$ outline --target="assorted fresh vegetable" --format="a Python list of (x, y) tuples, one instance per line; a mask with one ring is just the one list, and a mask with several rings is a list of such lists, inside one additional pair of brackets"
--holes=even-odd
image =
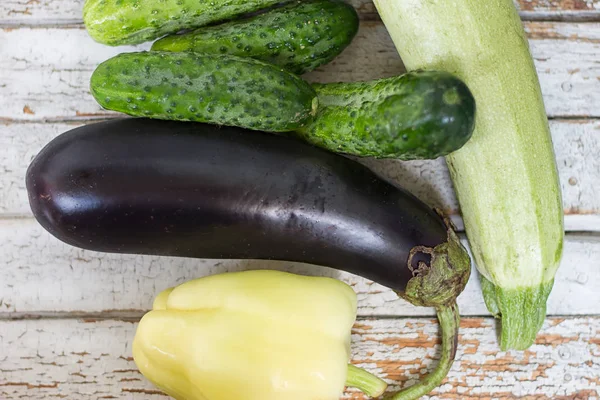
[(464, 83), (448, 72), (414, 72), (395, 77), (366, 82), (313, 85), (319, 97), (319, 110), (316, 118), (298, 130), (299, 136), (308, 142), (332, 151), (351, 155), (408, 160), (417, 159), (431, 159), (446, 155), (462, 147), (470, 138), (474, 127), (475, 115), (475, 102), (471, 93)]
[[(74, 129), (54, 139), (36, 156), (27, 173), (27, 186), (34, 215), (45, 228), (59, 239), (74, 246), (96, 251), (219, 259), (272, 259), (304, 262), (341, 269), (370, 278), (403, 294), (420, 261), (426, 261), (433, 255), (442, 259), (433, 249), (450, 241), (460, 249), (460, 245), (440, 216), (412, 195), (380, 178), (360, 163), (287, 137), (260, 132), (249, 133), (241, 128), (134, 118), (128, 118), (88, 125)], [(453, 262), (455, 274), (465, 277), (469, 272), (465, 261)], [(467, 279), (459, 279), (443, 303), (457, 296)], [(412, 250), (424, 245), (428, 250)], [(438, 293), (446, 287), (440, 283)]]
[(36, 156), (27, 173), (27, 187), (33, 212), (40, 224), (57, 238), (76, 247), (103, 252), (162, 255), (218, 259), (271, 259), (303, 262), (340, 269), (371, 279), (394, 290), (398, 295), (416, 305), (436, 307), (443, 329), (444, 357), (431, 378), (408, 390), (421, 396), (442, 382), (454, 358), (459, 318), (455, 300), (465, 287), (470, 274), (470, 260), (452, 228), (435, 212), (412, 195), (382, 179), (360, 163), (288, 137), (261, 132), (250, 134), (241, 128), (148, 119), (121, 119), (77, 128), (54, 139)]
[[(545, 306), (562, 253), (563, 217), (555, 162), (540, 87), (519, 16), (511, 0), (488, 2), (469, 0), (443, 1), (375, 0), (376, 6), (409, 72), (403, 75), (365, 82), (311, 83), (299, 76), (336, 59), (358, 33), (358, 16), (353, 7), (339, 0), (293, 1), (281, 4), (275, 0), (87, 0), (84, 6), (84, 23), (93, 40), (113, 46), (157, 40), (149, 51), (120, 54), (100, 64), (91, 77), (90, 91), (101, 107), (136, 117), (92, 124), (66, 132), (50, 142), (29, 165), (26, 181), (30, 205), (38, 222), (55, 237), (75, 247), (102, 252), (200, 258), (278, 260), (304, 262), (348, 271), (387, 286), (413, 305), (435, 307), (441, 324), (442, 354), (435, 370), (417, 383), (390, 396), (391, 400), (419, 399), (440, 384), (448, 373), (456, 353), (460, 317), (456, 301), (470, 277), (470, 259), (449, 221), (409, 193), (343, 155), (410, 160), (446, 157), (459, 200), (468, 238), (480, 271), (485, 302), (492, 313), (502, 318), (501, 348), (525, 349), (531, 345), (545, 317)], [(349, 364), (350, 330), (356, 317), (356, 295), (347, 285), (331, 279), (299, 276), (276, 271), (251, 271), (205, 277), (162, 292), (139, 325), (134, 342), (134, 360), (145, 377), (176, 399), (338, 399), (347, 384), (377, 397), (386, 390), (386, 382)]]
[(375, 0), (376, 5), (408, 70), (424, 69), (449, 71), (463, 80), (473, 92), (478, 109), (473, 137), (464, 147), (448, 156), (448, 165), (460, 204), (469, 242), (483, 281), (482, 285), (488, 309), (502, 319), (501, 345), (503, 349), (526, 349), (532, 344), (545, 318), (546, 304), (561, 257), (564, 231), (561, 195), (552, 143), (538, 78), (528, 46), (527, 38), (515, 6), (511, 0), (482, 1), (464, 0), (430, 2), (402, 0)]
[(249, 58), (235, 56), (186, 52), (160, 52), (122, 53), (102, 63), (94, 72), (91, 79), (91, 92), (100, 105), (107, 109), (123, 112), (129, 115), (161, 119), (202, 122), (276, 132), (297, 131), (298, 136), (309, 142), (334, 152), (365, 157), (412, 159), (431, 159), (448, 154), (462, 147), (472, 135), (475, 116), (475, 102), (469, 90), (461, 80), (446, 72), (417, 72), (369, 82), (311, 85), (297, 76), (273, 65)]
[(245, 13), (255, 12), (277, 4), (281, 0), (134, 0), (85, 0), (83, 11), (83, 20), (88, 33), (96, 41), (103, 44), (114, 46), (130, 44), (137, 44), (157, 39), (165, 35), (174, 34), (183, 30), (196, 28), (238, 17)]
[(342, 396), (345, 385), (356, 386), (371, 397), (377, 397), (385, 391), (387, 384), (380, 379), (350, 364), (351, 329), (356, 319), (357, 297), (350, 286), (330, 278), (301, 276), (283, 272), (266, 270), (256, 270), (215, 275), (191, 281), (162, 292), (155, 299), (153, 309), (141, 319), (133, 343), (133, 359), (143, 375), (168, 394), (177, 399), (202, 400), (228, 400), (235, 399), (258, 400), (338, 400)]
[(200, 28), (188, 33), (168, 36), (154, 43), (151, 50), (181, 52), (189, 51), (213, 54), (228, 54), (258, 59), (284, 68), (296, 74), (303, 74), (331, 61), (349, 45), (357, 33), (359, 24), (358, 15), (352, 6), (340, 0), (312, 0), (303, 2), (294, 1), (280, 8), (251, 17), (213, 26)]
[(153, 52), (122, 53), (102, 63), (94, 72), (91, 79), (91, 94), (104, 108), (122, 112), (134, 116), (145, 116), (150, 118), (205, 122), (279, 132), (290, 131), (301, 127), (309, 122), (317, 111), (318, 100), (314, 89), (304, 80), (278, 67), (254, 59), (235, 56), (189, 53)]

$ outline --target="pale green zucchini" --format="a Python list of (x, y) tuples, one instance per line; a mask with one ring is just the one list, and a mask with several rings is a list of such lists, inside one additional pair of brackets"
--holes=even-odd
[(502, 319), (501, 349), (526, 349), (532, 344), (545, 318), (546, 304), (561, 257), (564, 232), (562, 203), (555, 158), (539, 83), (522, 24), (512, 0), (375, 0), (375, 4), (408, 70), (418, 69), (446, 71), (456, 75), (465, 82), (475, 97), (477, 112), (473, 136), (461, 149), (447, 156), (447, 162), (459, 201), (469, 242), (478, 268), (482, 276), (484, 295), (489, 310)]

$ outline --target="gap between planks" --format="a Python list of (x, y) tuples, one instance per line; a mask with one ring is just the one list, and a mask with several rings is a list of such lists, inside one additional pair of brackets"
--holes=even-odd
[[(93, 116), (80, 115), (82, 116), (71, 116), (51, 118), (43, 118), (39, 120), (30, 120), (7, 118), (0, 117), (0, 124), (6, 125), (19, 124), (26, 125), (31, 124), (35, 125), (46, 124), (59, 124), (84, 125), (106, 121), (111, 121), (117, 119), (129, 118), (128, 115), (117, 113), (103, 115)], [(562, 122), (578, 124), (583, 124), (596, 122), (600, 122), (600, 116), (572, 115), (567, 116), (548, 116), (548, 120), (551, 122)]]
[[(82, 24), (82, 16), (83, 0), (45, 0), (41, 2), (37, 0), (3, 0), (0, 6), (0, 26), (60, 26), (66, 24)], [(594, 0), (514, 0), (515, 5), (519, 11), (522, 21), (563, 21), (570, 22), (593, 21), (600, 21), (600, 8)], [(362, 20), (381, 20), (372, 0), (345, 0), (354, 6)]]
[[(565, 215), (565, 233), (571, 235), (591, 237), (600, 237), (600, 214), (573, 214), (571, 215)], [(7, 221), (21, 220), (27, 222), (35, 219), (30, 213), (26, 214), (13, 214), (9, 213), (5, 214), (0, 214), (0, 222)], [(456, 229), (456, 232), (460, 234), (464, 234), (464, 224), (461, 216), (453, 213), (450, 218)]]
[[(523, 22), (554, 22), (577, 23), (587, 23), (600, 22), (600, 11), (591, 11), (583, 12), (571, 11), (549, 12), (519, 11), (520, 17)], [(76, 18), (58, 19), (39, 20), (29, 21), (25, 22), (17, 20), (0, 20), (0, 29), (31, 28), (65, 28), (84, 27), (83, 20)], [(359, 17), (361, 21), (370, 22), (381, 22), (380, 16), (375, 12), (368, 12), (364, 13), (360, 13)]]
[(550, 12), (539, 12), (523, 11), (519, 13), (522, 21), (535, 22), (569, 22), (573, 23), (590, 22), (600, 22), (600, 11), (594, 11), (580, 12), (572, 11)]
[[(60, 320), (69, 321), (74, 320), (85, 323), (89, 323), (105, 321), (116, 321), (137, 323), (149, 310), (108, 310), (99, 312), (79, 311), (61, 311), (17, 312), (0, 312), (0, 321), (54, 320)], [(422, 314), (400, 315), (357, 315), (355, 323), (360, 324), (373, 320), (407, 320), (420, 319), (430, 321), (436, 321), (435, 316), (431, 314), (424, 313)], [(600, 318), (600, 312), (593, 314), (553, 314), (546, 317), (549, 319)], [(461, 315), (461, 319), (467, 320), (480, 319), (495, 319), (489, 314), (470, 314), (468, 315)]]

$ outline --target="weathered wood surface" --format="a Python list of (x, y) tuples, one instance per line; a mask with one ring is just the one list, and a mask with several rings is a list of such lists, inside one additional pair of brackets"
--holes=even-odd
[[(166, 398), (141, 375), (132, 359), (131, 346), (137, 324), (125, 321), (30, 320), (26, 321), (0, 322), (0, 398), (7, 400), (24, 398), (33, 399), (67, 398), (72, 399), (155, 399)], [(444, 384), (425, 398), (434, 399), (573, 399), (598, 399), (600, 387), (600, 318), (552, 318), (547, 321), (535, 345), (525, 352), (499, 352), (494, 332), (494, 321), (487, 318), (469, 318), (462, 321), (459, 348), (456, 361)], [(352, 345), (353, 363), (365, 368), (381, 377), (391, 384), (390, 390), (413, 383), (428, 371), (437, 362), (438, 336), (436, 321), (422, 319), (358, 320), (353, 330)], [(363, 399), (356, 391), (348, 391), (344, 398)]]
[[(281, 269), (301, 274), (330, 276), (349, 283), (359, 295), (359, 315), (373, 316), (434, 315), (431, 309), (413, 306), (399, 299), (391, 290), (354, 275), (327, 268), (297, 263), (254, 261), (200, 260), (179, 258), (105, 254), (81, 250), (62, 243), (47, 233), (32, 219), (0, 220), (0, 258), (3, 264), (0, 273), (0, 318), (10, 318), (10, 312), (19, 315), (41, 312), (89, 312), (118, 311), (138, 312), (151, 308), (153, 298), (163, 289), (197, 277), (230, 271), (262, 268)], [(600, 269), (597, 264), (600, 259), (600, 237), (570, 236), (566, 239), (564, 261), (556, 279), (556, 284), (549, 301), (549, 313), (556, 315), (582, 315), (598, 313), (600, 301)], [(466, 290), (458, 299), (462, 315), (489, 315), (481, 297), (478, 279), (474, 274)]]
[[(81, 23), (84, 0), (3, 0), (0, 4), (0, 23), (9, 24), (66, 24)], [(515, 0), (515, 4), (520, 11), (523, 19), (537, 19), (600, 20), (600, 3), (596, 0)], [(378, 17), (376, 10), (371, 0), (346, 0), (357, 9), (362, 18), (373, 19)]]
[[(117, 115), (102, 109), (89, 93), (89, 79), (95, 67), (103, 61), (119, 53), (149, 48), (148, 44), (132, 47), (107, 47), (94, 42), (82, 27), (61, 28), (39, 28), (0, 28), (0, 40), (3, 56), (0, 60), (0, 85), (4, 94), (0, 98), (0, 120), (53, 120), (100, 118)], [(600, 117), (600, 79), (600, 64), (597, 59), (600, 52), (600, 23), (562, 23), (530, 22), (525, 24), (529, 33), (532, 52), (539, 75), (547, 110), (550, 117)], [(362, 22), (360, 31), (353, 43), (335, 61), (307, 75), (307, 80), (324, 82), (365, 80), (395, 75), (404, 71), (401, 61), (384, 26), (380, 22)]]
[[(97, 398), (149, 399), (165, 397), (141, 376), (131, 358), (131, 342), (138, 319), (161, 289), (207, 274), (253, 268), (270, 268), (336, 277), (352, 285), (359, 295), (360, 316), (386, 316), (382, 319), (359, 320), (354, 329), (353, 360), (390, 381), (411, 384), (431, 367), (437, 352), (437, 322), (429, 318), (401, 319), (397, 316), (433, 316), (433, 310), (410, 306), (385, 288), (355, 276), (325, 268), (291, 263), (198, 260), (102, 254), (75, 249), (53, 238), (31, 219), (24, 188), (24, 171), (35, 154), (57, 134), (92, 120), (118, 116), (97, 106), (88, 91), (89, 77), (97, 64), (120, 52), (147, 49), (149, 45), (113, 48), (94, 43), (83, 28), (81, 18), (82, 0), (0, 0), (0, 121), (0, 190), (0, 399)], [(564, 258), (548, 306), (549, 314), (565, 316), (548, 319), (535, 345), (525, 352), (499, 353), (494, 319), (486, 318), (463, 319), (458, 359), (445, 384), (431, 394), (430, 399), (600, 399), (600, 317), (600, 307), (600, 235), (568, 234)], [(567, 231), (600, 231), (600, 1), (596, 0), (515, 0), (525, 23), (551, 123), (566, 213)], [(307, 76), (308, 80), (325, 82), (375, 79), (405, 71), (388, 35), (378, 18), (371, 0), (350, 0), (362, 17), (360, 33), (353, 44), (336, 61)], [(456, 215), (457, 206), (443, 160), (410, 163), (366, 161), (372, 168), (403, 185), (428, 202)], [(459, 299), (462, 315), (487, 315), (475, 275)], [(345, 396), (362, 400), (354, 391)], [(106, 318), (126, 318), (130, 322)], [(86, 320), (72, 319), (84, 315)]]
[[(600, 160), (600, 122), (587, 120), (562, 120), (550, 122), (552, 131), (563, 195), (563, 201), (566, 214), (566, 230), (571, 231), (600, 231)], [(37, 153), (54, 137), (84, 123), (0, 123), (0, 215), (19, 216), (30, 216), (24, 177), (29, 164)], [(458, 206), (444, 160), (438, 159), (427, 161), (399, 162), (395, 161), (363, 160), (369, 166), (386, 177), (400, 184), (432, 206), (438, 207), (453, 215), (458, 226), (463, 226), (458, 214)]]

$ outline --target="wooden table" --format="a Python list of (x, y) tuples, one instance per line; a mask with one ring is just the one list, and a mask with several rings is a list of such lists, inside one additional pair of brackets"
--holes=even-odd
[[(151, 399), (163, 396), (139, 374), (131, 357), (131, 343), (138, 321), (160, 290), (192, 278), (213, 273), (263, 267), (336, 277), (352, 285), (359, 295), (359, 317), (353, 333), (353, 361), (397, 385), (409, 385), (429, 370), (438, 356), (438, 328), (431, 309), (412, 307), (379, 285), (351, 275), (308, 265), (268, 262), (220, 262), (167, 258), (108, 255), (74, 249), (55, 240), (32, 219), (24, 186), (24, 171), (36, 153), (53, 137), (76, 126), (117, 115), (100, 109), (88, 92), (89, 75), (98, 63), (120, 52), (131, 51), (134, 47), (111, 48), (92, 42), (81, 23), (82, 0), (0, 0), (0, 399), (118, 399)], [(431, 394), (434, 399), (599, 399), (600, 380), (600, 128), (600, 0), (518, 0), (540, 78), (551, 125), (563, 192), (567, 234), (564, 258), (549, 304), (549, 317), (534, 346), (523, 352), (499, 352), (494, 322), (484, 306), (475, 275), (459, 300), (463, 318), (458, 358), (445, 383)], [(361, 29), (354, 43), (335, 62), (308, 75), (309, 80), (324, 82), (372, 79), (401, 73), (404, 69), (370, 0), (352, 0), (362, 16)], [(451, 213), (459, 226), (458, 208), (443, 160), (420, 162), (367, 162), (375, 169), (405, 186), (424, 200)], [(347, 392), (348, 398), (363, 398), (355, 392)]]

